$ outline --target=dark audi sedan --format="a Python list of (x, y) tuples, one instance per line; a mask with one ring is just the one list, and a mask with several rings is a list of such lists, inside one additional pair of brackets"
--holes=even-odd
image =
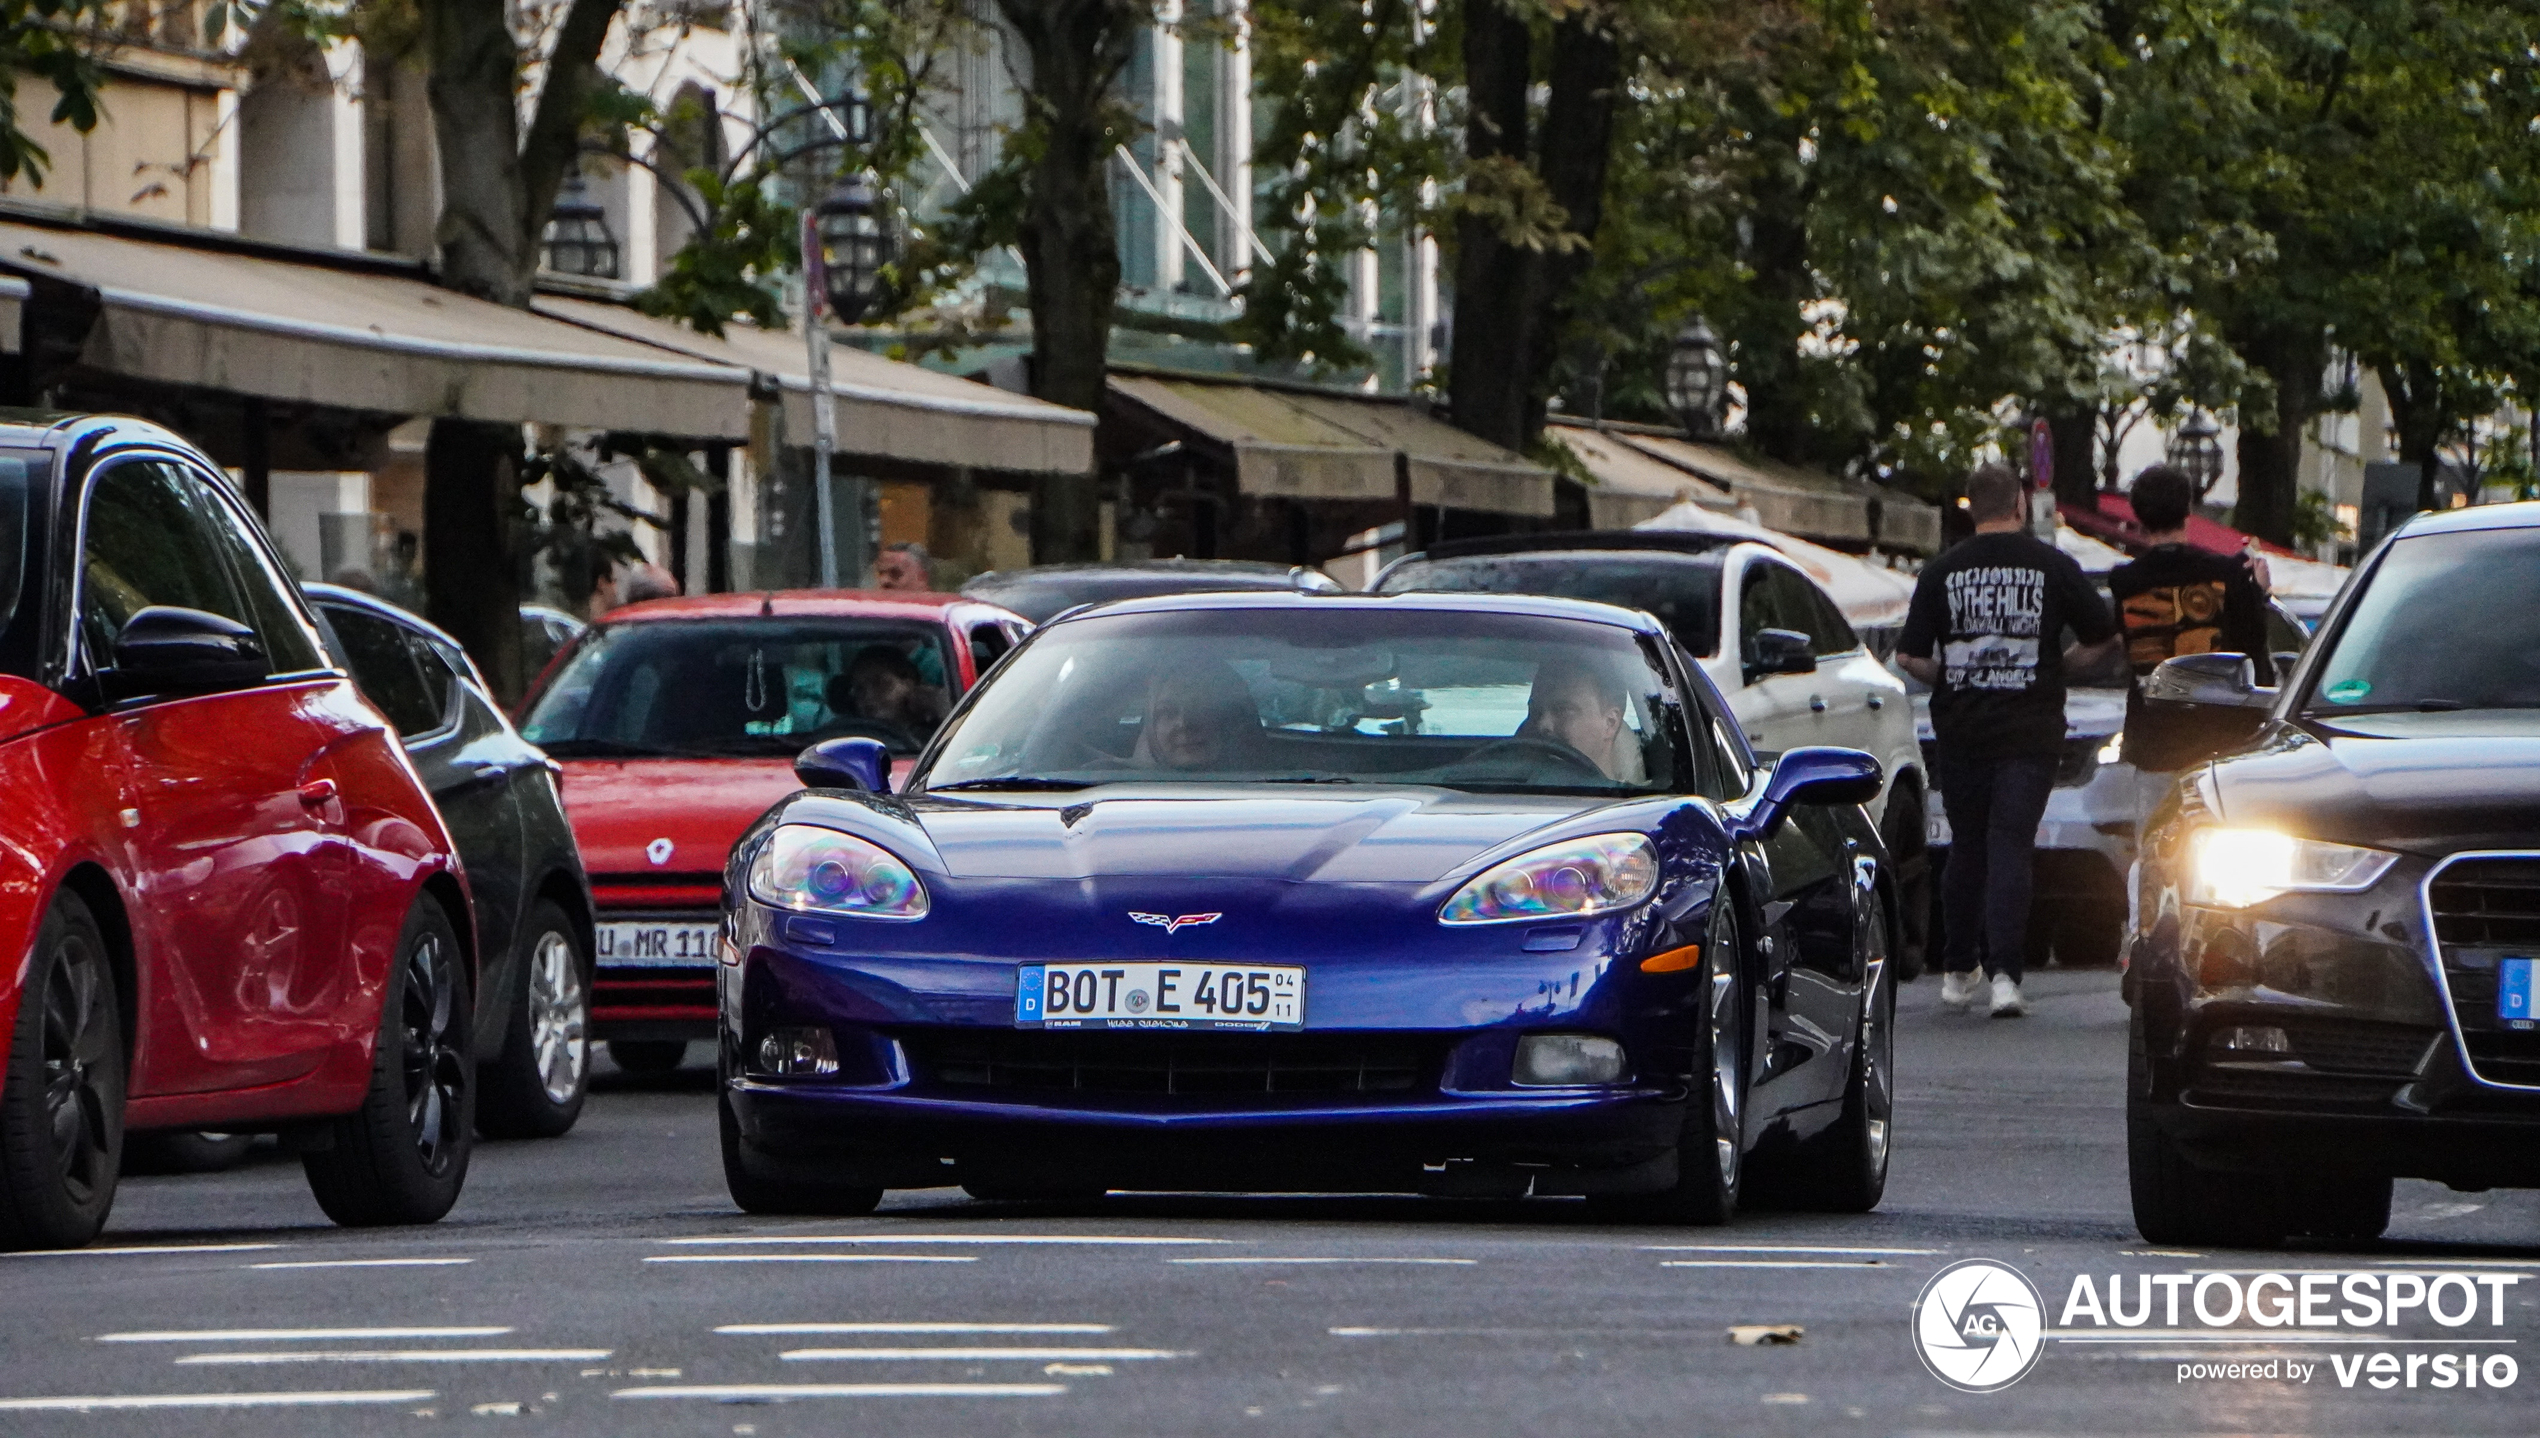
[(2360, 1241), (2387, 1226), (2393, 1177), (2425, 1177), (2464, 1190), (2540, 1185), (2540, 1022), (2532, 1008), (2534, 958), (2540, 958), (2540, 503), (2427, 514), (2403, 527), (2357, 574), (2280, 690), (2255, 688), (2241, 656), (2208, 653), (2169, 661), (2151, 678), (2146, 697), (2175, 720), (2226, 707), (2268, 711), (2255, 740), (2185, 774), (2155, 810), (2144, 840), (2127, 987), (2132, 1009), (2128, 1118), (2133, 1210), (2143, 1236), (2160, 1243), (2269, 1244), (2289, 1234)]

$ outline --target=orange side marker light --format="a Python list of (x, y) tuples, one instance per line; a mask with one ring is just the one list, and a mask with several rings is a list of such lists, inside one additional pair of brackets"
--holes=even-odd
[(1701, 961), (1701, 946), (1695, 943), (1653, 955), (1640, 962), (1641, 971), (1652, 973), (1674, 972), (1697, 968)]

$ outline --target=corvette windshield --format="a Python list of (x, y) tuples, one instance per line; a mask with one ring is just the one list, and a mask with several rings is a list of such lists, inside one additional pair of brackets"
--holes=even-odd
[(1063, 789), (1117, 782), (1415, 783), (1493, 791), (1658, 792), (1676, 787), (1675, 697), (1632, 632), (1602, 624), (1510, 614), (1286, 608), (1214, 609), (1092, 617), (1047, 629), (1006, 665), (953, 727), (915, 787), (934, 789)]
[(880, 739), (896, 753), (916, 753), (949, 709), (948, 660), (939, 632), (927, 625), (879, 620), (764, 618), (705, 621), (656, 621), (605, 626), (587, 638), (533, 702), (522, 733), (558, 758), (791, 756), (817, 740), (858, 735)]
[(2540, 529), (2515, 528), (2401, 538), (2383, 556), (2334, 637), (2333, 648), (2317, 671), (2302, 712), (2322, 718), (2397, 710), (2540, 709)]

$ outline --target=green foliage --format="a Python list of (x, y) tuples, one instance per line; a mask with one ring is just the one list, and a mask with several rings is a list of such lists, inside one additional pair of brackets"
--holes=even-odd
[(26, 132), (18, 106), (21, 78), (32, 77), (50, 83), (57, 97), (49, 119), (84, 134), (98, 123), (97, 94), (104, 75), (75, 32), (83, 26), (103, 23), (107, 16), (107, 0), (9, 0), (0, 10), (0, 180), (14, 181), (22, 177), (40, 187), (51, 155)]
[(720, 336), (729, 322), (743, 318), (764, 328), (782, 330), (787, 323), (775, 285), (781, 275), (799, 265), (799, 212), (776, 198), (774, 188), (758, 175), (730, 178), (701, 167), (689, 170), (683, 179), (707, 222), (670, 260), (655, 284), (635, 294), (634, 305), (644, 313), (669, 318), (705, 334)]
[(2320, 490), (2304, 490), (2298, 496), (2292, 518), (2292, 538), (2295, 546), (2306, 550), (2352, 538), (2352, 534), (2336, 518), (2331, 497)]

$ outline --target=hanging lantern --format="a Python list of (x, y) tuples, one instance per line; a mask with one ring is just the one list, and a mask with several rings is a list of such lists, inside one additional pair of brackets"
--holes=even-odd
[(589, 195), (578, 163), (563, 178), (542, 242), (544, 267), (553, 273), (603, 279), (617, 279), (620, 272), (620, 247), (608, 225), (605, 210)]
[(2200, 499), (2217, 483), (2222, 473), (2224, 458), (2220, 441), (2220, 428), (2211, 416), (2201, 409), (2194, 409), (2173, 434), (2167, 448), (2167, 461), (2190, 478)]
[(844, 175), (814, 208), (810, 227), (817, 247), (816, 262), (805, 267), (818, 285), (832, 315), (842, 324), (854, 325), (873, 309), (882, 292), (884, 272), (896, 257), (896, 246), (885, 203), (868, 176)]
[(1727, 396), (1727, 359), (1719, 339), (1706, 320), (1698, 315), (1675, 339), (1664, 372), (1665, 399), (1689, 433), (1698, 438), (1714, 437), (1719, 431), (1721, 412)]

